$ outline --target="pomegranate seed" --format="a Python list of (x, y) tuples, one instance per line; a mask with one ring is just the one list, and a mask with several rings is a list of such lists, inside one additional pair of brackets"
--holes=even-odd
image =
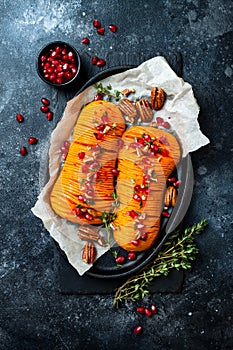
[(118, 30), (117, 29), (116, 25), (112, 24), (111, 24), (108, 26), (110, 30), (114, 33)]
[(97, 33), (100, 35), (104, 35), (105, 29), (104, 27), (101, 27), (97, 29)]
[(134, 193), (133, 198), (135, 201), (140, 202), (141, 200), (141, 196), (137, 195), (139, 194), (135, 194)]
[(145, 141), (144, 138), (138, 138), (137, 141), (139, 144), (144, 145)]
[(134, 191), (138, 193), (141, 193), (142, 191), (142, 189), (140, 185), (137, 185), (134, 187)]
[(89, 190), (93, 189), (93, 187), (91, 183), (90, 182), (86, 182), (85, 185), (87, 190), (88, 189)]
[(165, 157), (169, 156), (169, 151), (166, 149), (161, 149), (160, 154)]
[(132, 211), (127, 211), (129, 212), (125, 213), (134, 219), (135, 219), (139, 216), (138, 215), (134, 210), (130, 210)]
[(44, 105), (40, 107), (41, 112), (46, 113), (49, 111), (49, 107), (45, 105)]
[(42, 57), (41, 55), (41, 61), (44, 62), (47, 58), (47, 57), (43, 55)]
[(85, 216), (86, 219), (90, 221), (94, 219), (93, 215), (92, 215), (88, 213), (86, 213)]
[(162, 214), (164, 217), (169, 218), (170, 217), (170, 213), (166, 212), (168, 211), (163, 211)]
[(89, 169), (88, 166), (86, 164), (82, 164), (82, 173), (86, 173), (86, 175), (89, 171)]
[(89, 38), (86, 37), (82, 39), (81, 42), (82, 43), (86, 45), (90, 43), (90, 42)]
[(164, 122), (161, 124), (164, 128), (169, 129), (171, 128), (171, 126), (168, 122)]
[(78, 199), (79, 201), (84, 203), (85, 201), (86, 203), (86, 200), (84, 196), (82, 195), (78, 195)]
[(95, 55), (92, 59), (92, 64), (95, 65), (96, 65), (99, 60), (100, 59), (96, 56)]
[(119, 170), (114, 168), (114, 169), (111, 170), (111, 171), (114, 176), (118, 176), (119, 174)]
[(46, 98), (41, 98), (41, 101), (43, 105), (48, 106), (50, 105), (50, 101)]
[(135, 246), (138, 246), (139, 244), (139, 240), (131, 240), (131, 242), (129, 242)]
[(148, 234), (145, 232), (143, 233), (142, 233), (140, 237), (142, 240), (146, 240), (148, 238)]
[(103, 139), (104, 135), (103, 132), (99, 131), (96, 135), (96, 139), (99, 140)]
[(31, 137), (28, 139), (28, 143), (32, 145), (36, 144), (38, 141), (35, 137)]
[(137, 308), (137, 312), (141, 314), (145, 314), (145, 308), (142, 306)]
[(104, 124), (108, 124), (109, 120), (107, 114), (106, 116), (105, 114), (101, 116), (101, 119)]
[(138, 325), (138, 326), (134, 328), (134, 334), (138, 335), (139, 334), (143, 331), (143, 330), (142, 326)]
[(78, 155), (79, 159), (82, 160), (83, 160), (85, 156), (85, 152), (79, 152)]
[(22, 123), (24, 121), (24, 117), (20, 114), (18, 113), (16, 116), (16, 120), (20, 123)]
[(68, 149), (70, 148), (70, 142), (66, 140), (64, 143), (64, 147)]
[(100, 93), (99, 93), (95, 95), (94, 99), (95, 101), (102, 100), (103, 99), (103, 95)]
[(149, 308), (145, 308), (145, 314), (147, 317), (151, 317), (152, 316), (152, 312)]
[(96, 128), (98, 131), (103, 131), (105, 129), (105, 125), (103, 124), (98, 125)]
[(152, 314), (157, 314), (157, 308), (153, 303), (151, 306), (151, 310)]
[(153, 151), (153, 153), (156, 153), (158, 151), (159, 147), (156, 145), (152, 144), (150, 147), (151, 151)]
[(46, 117), (48, 121), (51, 121), (53, 118), (53, 112), (49, 111), (48, 113), (47, 111)]
[(143, 137), (146, 142), (152, 141), (151, 140), (151, 139), (150, 135), (146, 134), (145, 133), (144, 137)]
[(96, 28), (100, 28), (101, 26), (101, 24), (99, 20), (95, 19), (93, 22), (93, 26)]
[(83, 212), (82, 212), (81, 208), (75, 208), (75, 213), (78, 217), (83, 216)]
[(131, 261), (136, 259), (136, 255), (135, 252), (129, 252), (128, 255), (128, 260), (130, 260)]
[(106, 61), (103, 59), (99, 59), (96, 64), (98, 67), (101, 67), (106, 65)]
[(164, 119), (160, 117), (157, 117), (156, 120), (158, 125), (162, 125), (162, 124), (164, 121)]
[(25, 148), (24, 146), (20, 148), (20, 153), (23, 157), (24, 156), (28, 153), (27, 152), (26, 146)]
[(172, 178), (168, 178), (168, 182), (172, 183), (176, 181), (177, 180), (176, 177), (170, 177)]
[(125, 257), (123, 256), (118, 256), (115, 260), (117, 264), (121, 264), (125, 261)]
[(181, 185), (181, 180), (178, 180), (173, 183), (173, 184), (175, 187), (179, 187), (180, 183)]

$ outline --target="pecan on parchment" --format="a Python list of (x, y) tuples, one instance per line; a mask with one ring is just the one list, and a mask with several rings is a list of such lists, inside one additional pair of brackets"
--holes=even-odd
[(97, 227), (91, 227), (88, 225), (84, 225), (79, 227), (79, 230), (77, 234), (80, 239), (87, 241), (93, 241), (97, 242), (100, 246), (105, 246), (107, 245), (104, 238), (99, 234), (98, 229)]
[(165, 99), (165, 93), (163, 89), (161, 88), (153, 87), (151, 91), (151, 104), (153, 109), (155, 110), (159, 110), (163, 107)]
[(87, 242), (84, 247), (83, 250), (82, 254), (82, 258), (87, 264), (91, 264), (95, 261), (96, 255), (96, 249), (93, 243), (91, 242)]

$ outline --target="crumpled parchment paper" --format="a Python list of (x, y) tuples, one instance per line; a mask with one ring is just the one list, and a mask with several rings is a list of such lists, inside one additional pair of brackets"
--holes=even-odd
[[(101, 81), (104, 86), (111, 84), (113, 88), (121, 91), (126, 88), (134, 88), (136, 91), (134, 97), (150, 96), (150, 91), (153, 86), (162, 87), (166, 93), (166, 101), (163, 108), (159, 111), (155, 111), (155, 117), (162, 117), (165, 121), (169, 121), (172, 128), (177, 134), (182, 145), (182, 156), (185, 157), (188, 153), (192, 152), (209, 143), (208, 139), (201, 131), (198, 122), (199, 107), (194, 96), (191, 85), (177, 76), (163, 57), (157, 56), (143, 63), (138, 67), (110, 77)], [(70, 139), (80, 111), (83, 105), (93, 100), (96, 91), (93, 87), (89, 87), (79, 95), (68, 102), (61, 120), (51, 135), (49, 154), (49, 178), (48, 182), (42, 190), (35, 205), (32, 209), (32, 212), (43, 221), (45, 227), (60, 247), (65, 253), (71, 265), (82, 275), (92, 266), (84, 263), (81, 257), (83, 247), (85, 243), (77, 236), (78, 229), (78, 225), (63, 219), (54, 213), (50, 205), (50, 193), (59, 174), (61, 161), (61, 154), (60, 149), (64, 141)], [(110, 248), (97, 246), (97, 258), (104, 254)]]

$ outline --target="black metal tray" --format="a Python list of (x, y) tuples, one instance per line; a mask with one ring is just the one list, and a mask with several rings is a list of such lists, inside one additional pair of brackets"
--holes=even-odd
[[(123, 264), (120, 268), (116, 266), (115, 260), (111, 251), (106, 253), (96, 261), (90, 270), (89, 270), (84, 274), (88, 276), (103, 279), (114, 279), (127, 277), (135, 273), (151, 261), (159, 252), (162, 246), (169, 236), (171, 232), (175, 230), (182, 221), (187, 211), (191, 200), (193, 188), (193, 169), (190, 154), (184, 158), (182, 158), (175, 171), (175, 175), (182, 181), (178, 192), (177, 203), (173, 210), (169, 219), (165, 218), (162, 218), (159, 236), (154, 246), (147, 251), (137, 253), (137, 259)], [(105, 70), (96, 75), (86, 82), (76, 95), (80, 94), (82, 92), (88, 87), (101, 80), (134, 67), (127, 65), (128, 66), (123, 66), (111, 68)], [(126, 256), (126, 252), (118, 246), (116, 249), (121, 254)], [(66, 258), (65, 254), (56, 244), (62, 255)]]

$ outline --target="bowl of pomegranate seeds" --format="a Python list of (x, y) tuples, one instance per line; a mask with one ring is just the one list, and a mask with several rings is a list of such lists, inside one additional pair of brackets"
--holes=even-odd
[(37, 70), (38, 74), (43, 81), (49, 84), (57, 87), (61, 87), (69, 85), (75, 81), (79, 74), (81, 62), (79, 54), (75, 48), (69, 44), (61, 41), (55, 41), (48, 44), (41, 49), (38, 55), (37, 62)]

